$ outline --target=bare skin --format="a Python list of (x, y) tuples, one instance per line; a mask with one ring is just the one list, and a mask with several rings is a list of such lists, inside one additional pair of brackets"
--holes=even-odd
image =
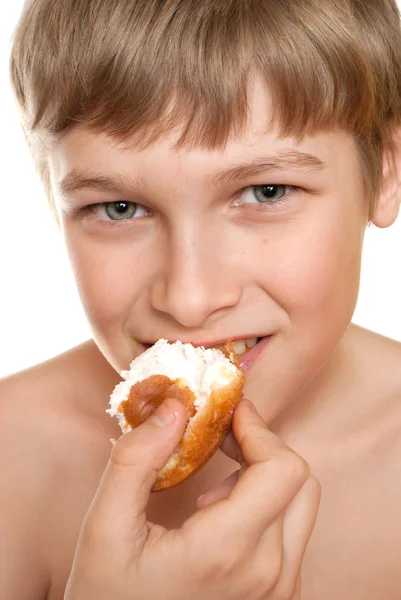
[[(262, 465), (270, 461), (269, 447), (285, 443), (306, 462), (322, 485), (322, 501), (314, 531), (304, 557), (302, 597), (307, 600), (384, 600), (399, 600), (401, 531), (399, 511), (401, 491), (397, 476), (401, 453), (401, 344), (349, 325), (357, 301), (363, 238), (367, 223), (367, 199), (354, 139), (346, 130), (323, 131), (303, 139), (283, 138), (271, 126), (271, 96), (264, 83), (256, 79), (251, 89), (251, 117), (244, 136), (230, 138), (224, 149), (175, 148), (177, 131), (141, 151), (79, 125), (54, 142), (49, 162), (57, 214), (81, 297), (97, 346), (92, 341), (50, 362), (9, 379), (2, 384), (0, 469), (11, 472), (0, 501), (1, 534), (7, 550), (4, 574), (0, 574), (7, 600), (62, 600), (80, 529), (110, 455), (110, 438), (119, 437), (117, 425), (105, 413), (110, 393), (119, 378), (115, 372), (127, 368), (131, 359), (161, 337), (212, 346), (228, 339), (271, 338), (246, 376), (245, 396), (254, 403), (263, 419), (259, 428), (266, 442)], [(198, 509), (194, 522), (200, 524), (207, 502), (235, 503), (238, 488), (244, 492), (241, 510), (232, 513), (230, 527), (238, 527), (254, 515), (250, 506), (261, 498), (257, 492), (251, 499), (240, 479), (232, 494), (219, 484), (238, 466), (220, 452), (199, 474), (178, 488), (151, 497), (145, 518), (168, 528), (179, 528)], [(399, 212), (399, 181), (384, 159), (382, 188), (372, 221), (376, 227), (390, 227)], [(93, 555), (85, 554), (85, 543), (70, 580), (70, 600), (99, 596), (79, 578), (88, 562), (94, 578), (105, 575), (109, 544), (100, 558), (98, 544), (91, 544)], [(220, 548), (203, 543), (191, 585), (206, 592), (213, 584), (201, 566)], [(244, 598), (299, 600), (298, 555), (296, 577), (285, 588), (285, 593), (263, 589), (263, 593)], [(114, 580), (125, 589), (117, 597), (126, 599), (135, 582), (117, 567), (107, 583), (110, 591)], [(288, 523), (287, 505), (262, 526), (261, 536), (274, 524), (282, 537)], [(238, 599), (238, 570), (232, 569), (232, 578), (220, 587), (228, 600)], [(186, 599), (177, 576), (168, 582), (168, 571), (162, 588), (177, 600)], [(276, 504), (283, 499), (286, 469), (277, 478)], [(308, 521), (295, 511), (290, 538)], [(276, 559), (281, 545), (276, 543), (275, 553), (265, 553), (268, 566)], [(241, 433), (241, 412), (236, 411), (233, 422)], [(396, 166), (401, 169), (401, 148), (396, 145)], [(268, 501), (255, 512), (256, 517), (270, 508)], [(262, 477), (252, 490), (264, 488), (266, 481)], [(292, 503), (303, 489), (291, 490)], [(194, 539), (204, 541), (202, 527)], [(148, 457), (134, 442), (139, 456)], [(160, 571), (156, 552), (153, 568)], [(243, 580), (252, 581), (250, 568)], [(283, 554), (289, 553), (283, 536)], [(151, 568), (148, 584), (155, 582)], [(318, 504), (310, 502), (311, 515)]]
[[(398, 600), (401, 581), (398, 565), (401, 559), (401, 486), (397, 477), (401, 456), (401, 373), (401, 344), (351, 325), (325, 368), (311, 383), (301, 403), (296, 399), (269, 425), (270, 429), (306, 460), (322, 486), (322, 498), (316, 525), (303, 561), (302, 580), (302, 597), (308, 600), (348, 598), (355, 600)], [(28, 597), (38, 600), (62, 600), (70, 571), (79, 531), (110, 454), (110, 439), (119, 435), (117, 424), (104, 413), (110, 392), (119, 378), (91, 341), (55, 359), (1, 382), (1, 471), (7, 473), (8, 487), (1, 492), (1, 529), (8, 551), (1, 564), (5, 571), (0, 576), (7, 590), (7, 599)], [(151, 496), (148, 511), (148, 520), (169, 527), (178, 527), (195, 511), (197, 497), (217, 487), (238, 465), (220, 452), (199, 474), (178, 488)], [(268, 399), (251, 397), (262, 415), (268, 413)]]

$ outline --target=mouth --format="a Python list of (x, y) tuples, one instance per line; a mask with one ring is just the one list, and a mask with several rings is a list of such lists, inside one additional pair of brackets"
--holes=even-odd
[(244, 374), (247, 375), (251, 370), (264, 351), (266, 347), (269, 343), (273, 336), (274, 335), (270, 335), (258, 338), (257, 344), (251, 349), (247, 351), (240, 357), (238, 359), (239, 364)]
[[(263, 338), (261, 337), (253, 337), (255, 338), (239, 339), (234, 341), (228, 340), (230, 347), (238, 359), (240, 359), (246, 354), (254, 348)], [(211, 347), (220, 350), (224, 352), (225, 348), (225, 344), (219, 344)]]
[[(218, 342), (200, 342), (179, 340), (183, 343), (189, 343), (196, 347), (200, 347), (217, 349), (225, 353), (225, 344), (228, 343), (244, 373), (246, 373), (250, 371), (253, 365), (262, 353), (267, 343), (273, 335), (265, 335), (267, 336), (256, 337), (252, 337), (223, 340), (220, 339)], [(142, 344), (145, 350), (149, 349), (154, 344)], [(169, 343), (175, 343), (177, 339), (169, 339)]]

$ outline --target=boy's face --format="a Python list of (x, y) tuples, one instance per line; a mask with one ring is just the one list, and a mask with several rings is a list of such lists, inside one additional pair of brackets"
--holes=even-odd
[(270, 113), (268, 92), (259, 81), (252, 91), (252, 118), (246, 137), (230, 140), (224, 151), (172, 150), (179, 131), (142, 152), (119, 145), (107, 137), (77, 126), (55, 145), (51, 160), (51, 173), (60, 220), (82, 299), (99, 347), (117, 371), (128, 367), (131, 360), (147, 345), (162, 337), (214, 346), (226, 340), (272, 336), (247, 376), (246, 396), (259, 403), (261, 394), (270, 400), (272, 408), (299, 393), (320, 370), (341, 339), (351, 319), (357, 299), (362, 245), (368, 210), (355, 146), (351, 135), (340, 131), (321, 133), (297, 143), (293, 138), (281, 139), (267, 127)]

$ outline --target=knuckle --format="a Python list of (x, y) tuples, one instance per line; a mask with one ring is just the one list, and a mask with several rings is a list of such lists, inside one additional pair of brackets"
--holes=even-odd
[(107, 547), (110, 541), (110, 538), (107, 525), (97, 514), (89, 514), (84, 522), (79, 541), (79, 546), (86, 556), (95, 557), (100, 553), (101, 549)]
[(110, 538), (110, 531), (113, 529), (109, 519), (103, 514), (102, 510), (94, 509), (91, 507), (83, 522), (82, 533), (85, 538), (89, 543), (98, 544), (103, 543)]
[(246, 453), (247, 450), (252, 440), (252, 437), (256, 437), (254, 435), (250, 433), (248, 429), (243, 432), (241, 432), (241, 434), (238, 438), (238, 440), (242, 453)]
[(110, 462), (117, 466), (134, 466), (138, 461), (138, 455), (133, 446), (130, 434), (126, 434), (121, 436), (118, 441), (114, 443), (114, 445), (111, 454)]
[(232, 547), (231, 550), (227, 549), (219, 556), (217, 561), (218, 575), (222, 578), (229, 578), (236, 572), (242, 561), (242, 554), (237, 547)]
[(238, 544), (231, 544), (231, 547), (217, 553), (212, 553), (208, 558), (206, 566), (206, 573), (209, 579), (216, 580), (223, 580), (231, 579), (237, 573), (239, 568), (243, 565), (246, 555), (243, 548), (240, 548)]
[(147, 481), (149, 473), (153, 470), (153, 466), (151, 463), (152, 456), (148, 453), (144, 453), (142, 448), (134, 448), (130, 440), (125, 439), (128, 434), (126, 434), (116, 442), (111, 453), (109, 464), (106, 468), (106, 473), (111, 470), (120, 472), (123, 471), (135, 478), (138, 487), (142, 487)]
[(306, 482), (310, 476), (310, 466), (304, 459), (289, 448), (284, 448), (280, 450), (283, 472), (285, 472), (286, 476), (293, 481), (297, 481), (301, 485)]
[[(203, 519), (194, 519), (192, 523), (188, 522), (184, 525), (181, 531), (181, 539), (185, 557), (192, 569), (196, 566), (198, 573), (205, 579), (209, 581), (220, 581), (230, 578), (244, 561), (251, 551), (245, 541), (229, 536), (217, 536), (212, 538), (209, 534), (205, 540), (200, 531), (199, 526)], [(205, 547), (210, 549), (205, 553)]]
[(259, 447), (262, 448), (266, 446), (266, 430), (260, 427), (250, 427), (243, 432), (239, 440), (242, 454), (246, 456), (254, 454), (254, 449)]

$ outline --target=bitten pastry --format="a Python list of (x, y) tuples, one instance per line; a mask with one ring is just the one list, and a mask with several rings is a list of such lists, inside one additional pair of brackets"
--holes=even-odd
[(206, 349), (178, 342), (171, 344), (161, 338), (157, 343), (135, 359), (130, 366), (130, 370), (122, 372), (123, 381), (117, 385), (111, 396), (109, 414), (117, 417), (123, 433), (130, 431), (146, 420), (167, 397), (177, 398), (187, 409), (187, 425), (179, 445), (166, 464), (158, 473), (153, 491), (163, 490), (179, 484), (199, 470), (213, 455), (223, 440), (230, 427), (233, 411), (241, 399), (244, 380), (244, 376), (237, 362), (230, 343), (226, 344), (224, 354), (221, 350), (210, 348)]

